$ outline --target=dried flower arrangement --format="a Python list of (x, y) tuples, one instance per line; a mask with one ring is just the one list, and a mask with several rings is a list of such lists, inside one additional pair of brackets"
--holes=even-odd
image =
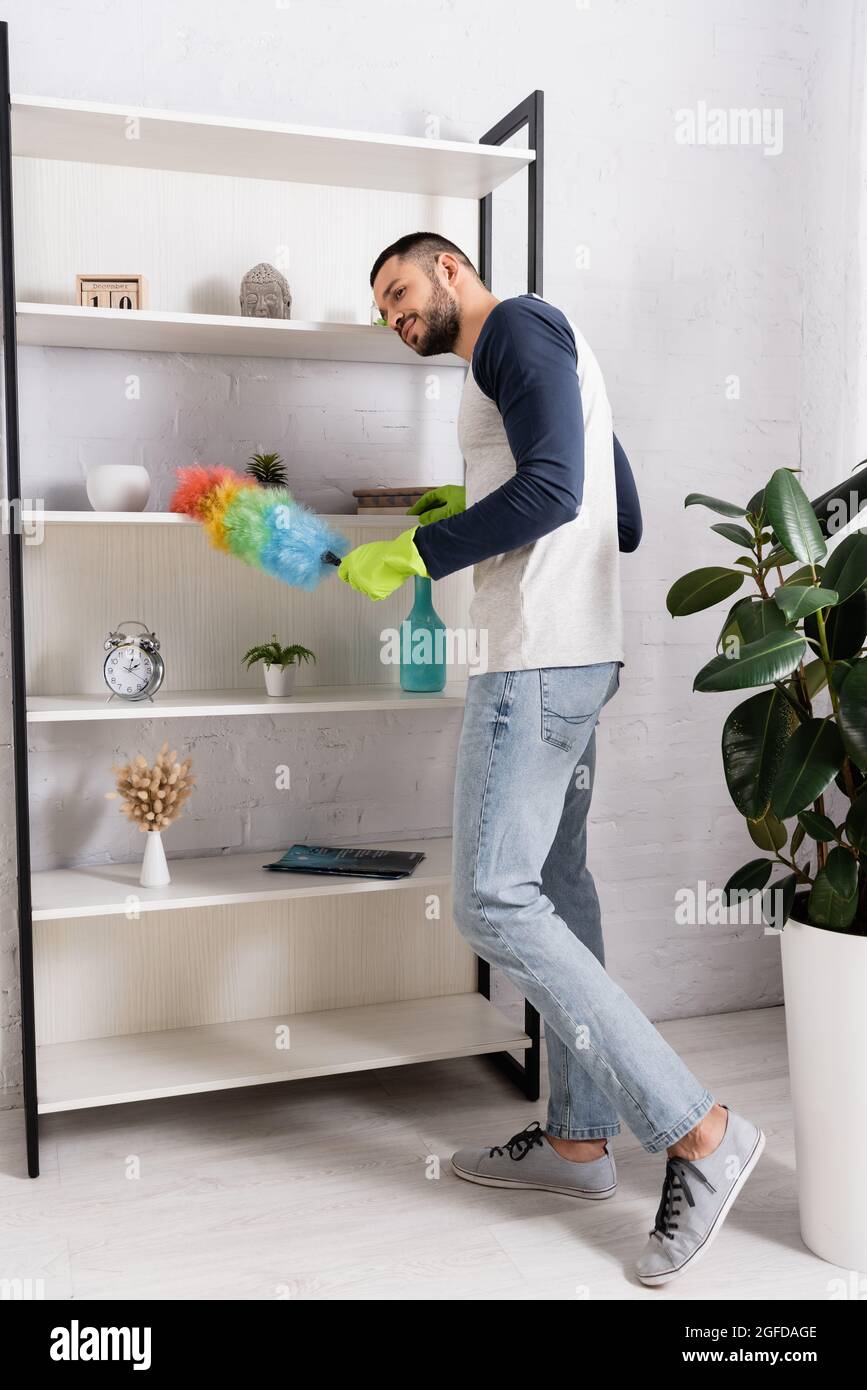
[(139, 753), (131, 762), (119, 767), (113, 763), (112, 768), (116, 773), (116, 790), (105, 794), (107, 799), (122, 798), (121, 812), (138, 825), (141, 831), (165, 830), (179, 815), (183, 804), (189, 796), (196, 778), (189, 773), (192, 759), (188, 756), (181, 764), (176, 760), (177, 750), (167, 753), (169, 741), (165, 741), (152, 767), (148, 765), (146, 758)]

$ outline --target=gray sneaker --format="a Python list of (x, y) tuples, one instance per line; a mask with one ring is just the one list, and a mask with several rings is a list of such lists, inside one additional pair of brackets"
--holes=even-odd
[(695, 1265), (718, 1233), (729, 1211), (764, 1149), (766, 1135), (751, 1122), (724, 1106), (728, 1113), (726, 1129), (718, 1147), (699, 1161), (670, 1156), (667, 1161), (662, 1197), (648, 1243), (636, 1266), (639, 1278), (647, 1285), (660, 1285), (668, 1282)]
[(587, 1199), (604, 1199), (614, 1195), (617, 1183), (614, 1159), (606, 1145), (606, 1153), (598, 1159), (582, 1162), (571, 1161), (560, 1156), (548, 1141), (538, 1121), (534, 1121), (530, 1126), (514, 1135), (502, 1146), (464, 1148), (453, 1154), (451, 1162), (453, 1170), (458, 1177), (478, 1184), (502, 1187), (544, 1190)]

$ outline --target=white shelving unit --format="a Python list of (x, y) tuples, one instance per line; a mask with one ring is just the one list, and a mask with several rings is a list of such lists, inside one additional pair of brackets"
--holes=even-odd
[(12, 94), (12, 155), (50, 159), (388, 191), (480, 199), (533, 162), (535, 151), (479, 144), (301, 126), (290, 124)]
[(129, 704), (122, 701), (83, 696), (33, 696), (28, 699), (27, 718), (29, 723), (60, 723), (190, 717), (197, 718), (286, 714), (327, 714), (402, 710), (412, 708), (460, 708), (465, 702), (466, 682), (452, 682), (439, 692), (430, 693), (412, 692), (378, 686), (307, 687), (287, 697), (269, 697), (264, 692), (236, 691), (189, 691), (170, 693), (158, 692), (153, 700)]
[(528, 1043), (522, 1028), (508, 1025), (479, 993), (466, 994), (300, 1014), (291, 1017), (291, 1050), (275, 1051), (274, 1034), (288, 1023), (284, 1016), (43, 1046), (40, 1053), (40, 1114), (291, 1080), (523, 1048)]
[[(49, 870), (32, 874), (30, 924), (34, 967), (33, 1032), (24, 1045), (33, 1044), (38, 1095), (26, 1095), (30, 1175), (38, 1173), (35, 1114), (486, 1053), (523, 1052), (534, 1041), (479, 993), (475, 959), (450, 917), (451, 843), (446, 838), (392, 842), (427, 855), (411, 877), (397, 882), (281, 875), (262, 869), (279, 850), (169, 858), (173, 882), (164, 889), (143, 889), (138, 882), (140, 862)], [(11, 154), (23, 157), (482, 200), (508, 178), (533, 166), (534, 150), (337, 130), (27, 96), (11, 97)], [(209, 314), (81, 309), (74, 305), (21, 302), (15, 316), (20, 345), (275, 357), (419, 365), (395, 333), (358, 324), (257, 320)], [(418, 695), (366, 680), (358, 658), (351, 683), (298, 687), (292, 696), (276, 701), (254, 689), (231, 689), (222, 669), (206, 671), (215, 688), (161, 691), (153, 703), (128, 705), (89, 690), (56, 691), (58, 667), (39, 666), (42, 690), (27, 691), (28, 724), (326, 714), (461, 707), (466, 685), (457, 681), (435, 695)], [(25, 525), (45, 524), (43, 546), (22, 545), (24, 575), (35, 579), (30, 625), (49, 619), (51, 547), (60, 547), (61, 573), (77, 573), (70, 591), (85, 617), (91, 590), (87, 564), (104, 563), (113, 546), (161, 549), (152, 573), (183, 565), (186, 585), (201, 600), (214, 583), (198, 526), (188, 518), (165, 513), (105, 513), (36, 510), (23, 514)], [(250, 585), (275, 582), (237, 567), (232, 602), (250, 604)], [(330, 517), (334, 525), (374, 531), (400, 518)], [(275, 1032), (289, 1028), (289, 1050), (275, 1047)], [(458, 364), (448, 356), (424, 363)], [(330, 614), (317, 608), (318, 625)]]
[[(134, 896), (136, 912), (145, 913), (280, 901), (298, 901), (306, 898), (402, 891), (406, 880), (356, 879), (334, 875), (262, 873), (263, 865), (278, 859), (283, 849), (171, 859), (172, 882), (164, 887), (142, 888), (138, 881), (138, 863), (102, 865), (95, 869), (77, 868), (37, 872), (32, 875), (34, 921), (55, 921), (102, 916), (127, 916), (130, 910), (130, 895)], [(425, 857), (412, 876), (412, 888), (443, 889), (450, 883), (452, 840), (442, 839), (388, 841), (382, 848), (424, 852)]]
[[(130, 311), (18, 302), (17, 308), (18, 340), (20, 345), (269, 357), (413, 365), (419, 360), (394, 330), (355, 324), (305, 322), (294, 320), (272, 320), (208, 314), (173, 313), (151, 310)], [(449, 353), (425, 359), (430, 366), (460, 366), (462, 361)]]
[[(25, 507), (21, 509), (21, 520), (28, 525), (38, 524), (86, 526), (100, 528), (122, 526), (162, 526), (185, 527), (196, 533), (200, 528), (198, 522), (187, 514), (171, 512), (149, 511), (127, 512), (44, 509)], [(359, 515), (342, 513), (322, 514), (324, 520), (337, 527), (344, 526), (378, 529), (392, 526), (396, 529), (406, 529), (407, 517), (387, 511), (382, 516), (371, 513)]]

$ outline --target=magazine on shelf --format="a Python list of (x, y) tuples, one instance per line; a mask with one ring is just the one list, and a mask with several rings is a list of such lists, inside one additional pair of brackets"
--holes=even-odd
[(423, 852), (351, 847), (337, 847), (294, 844), (276, 861), (262, 866), (274, 871), (391, 879), (407, 877), (426, 856)]

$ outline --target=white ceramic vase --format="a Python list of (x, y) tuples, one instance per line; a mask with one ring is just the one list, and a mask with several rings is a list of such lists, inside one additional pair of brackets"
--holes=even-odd
[(140, 884), (145, 887), (155, 887), (167, 885), (171, 882), (171, 878), (163, 844), (161, 831), (152, 830), (145, 832), (146, 842), (140, 877)]
[(150, 497), (151, 481), (147, 469), (140, 465), (116, 464), (102, 464), (89, 467), (86, 476), (86, 489), (88, 498), (94, 511), (143, 511)]
[(296, 668), (294, 662), (284, 667), (274, 663), (265, 665), (265, 678), (267, 695), (271, 697), (284, 697), (292, 693), (294, 688)]
[(790, 918), (780, 933), (788, 1051), (793, 1112), (801, 1235), (807, 1247), (826, 1261), (867, 1275), (867, 1185), (864, 1178), (867, 1146), (867, 938), (819, 928)]

